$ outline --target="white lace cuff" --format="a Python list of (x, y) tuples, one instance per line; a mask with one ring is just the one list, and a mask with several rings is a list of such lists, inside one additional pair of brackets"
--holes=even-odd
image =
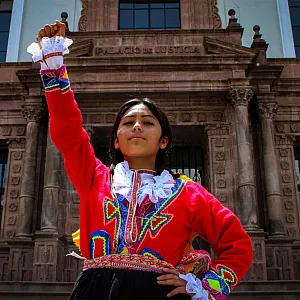
[(41, 42), (42, 50), (37, 43), (32, 43), (27, 49), (28, 53), (32, 54), (32, 58), (34, 62), (41, 61), (41, 70), (53, 69), (55, 70), (60, 68), (63, 64), (63, 55), (68, 54), (69, 50), (68, 48), (73, 42), (72, 40), (61, 36), (51, 37), (53, 38), (44, 37)]
[(183, 279), (187, 282), (186, 285), (186, 291), (189, 293), (194, 293), (194, 294), (191, 299), (194, 300), (207, 300), (209, 299), (208, 296), (209, 295), (207, 290), (202, 289), (202, 284), (200, 280), (193, 274), (191, 273), (189, 273), (185, 275), (179, 273), (179, 277)]

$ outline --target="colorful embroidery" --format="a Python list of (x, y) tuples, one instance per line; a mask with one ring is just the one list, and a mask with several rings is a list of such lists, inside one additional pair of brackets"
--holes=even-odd
[(217, 265), (215, 270), (212, 269), (206, 273), (202, 279), (202, 283), (204, 288), (208, 290), (216, 299), (221, 300), (226, 299), (226, 298), (234, 287), (236, 286), (237, 282), (237, 278), (234, 272), (230, 269), (225, 266), (221, 265)]
[(157, 237), (156, 236), (161, 230), (173, 217), (173, 214), (163, 213), (162, 212), (178, 195), (181, 191), (184, 185), (183, 181), (179, 179), (177, 179), (175, 184), (172, 190), (173, 191), (172, 195), (168, 198), (159, 200), (155, 205), (155, 209), (143, 218), (140, 235), (139, 238), (139, 244), (141, 243), (145, 236), (148, 229), (152, 237), (153, 238)]
[(208, 272), (211, 266), (211, 258), (208, 252), (207, 252), (203, 250), (193, 250), (186, 253), (186, 254), (181, 260), (176, 267), (179, 271), (179, 272), (183, 274), (192, 273), (198, 277), (199, 278), (200, 278), (207, 272)]
[(66, 93), (70, 88), (70, 85), (67, 72), (65, 65), (63, 65), (60, 69), (56, 70), (42, 70), (41, 73), (43, 84), (46, 92), (52, 92), (56, 90), (61, 90), (62, 93)]
[(103, 256), (111, 254), (110, 243), (110, 238), (109, 234), (105, 231), (104, 230), (100, 230), (92, 233), (91, 238), (91, 257), (93, 258), (95, 257), (94, 253), (96, 248), (101, 248), (103, 251)]
[(114, 242), (114, 253), (118, 253), (119, 241), (120, 232), (122, 224), (122, 220), (121, 216), (120, 207), (118, 202), (116, 199), (118, 198), (114, 198), (114, 200), (107, 198), (104, 201), (104, 206), (103, 204), (104, 211), (105, 221), (107, 225), (110, 222), (114, 219), (116, 223), (115, 222)]
[(141, 250), (139, 254), (141, 255), (150, 257), (158, 259), (163, 260), (163, 257), (154, 251), (148, 248), (143, 248), (145, 249)]
[(110, 255), (100, 257), (90, 260), (84, 260), (84, 266), (83, 270), (94, 268), (111, 268), (132, 270), (136, 270), (153, 272), (161, 274), (163, 273), (163, 268), (174, 268), (173, 265), (164, 261), (150, 256), (146, 256), (135, 254), (125, 255), (116, 254)]

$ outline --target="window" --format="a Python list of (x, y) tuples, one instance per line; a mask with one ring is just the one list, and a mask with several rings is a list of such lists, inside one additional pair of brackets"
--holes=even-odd
[(146, 0), (133, 0), (129, 1), (125, 0), (120, 0), (119, 27), (120, 30), (133, 30), (162, 29), (180, 29), (180, 9), (179, 0), (169, 0), (164, 1)]
[(189, 177), (194, 181), (203, 184), (203, 153), (201, 147), (183, 146), (176, 146), (171, 153), (170, 158), (170, 167), (173, 172), (178, 172), (183, 174)]
[(292, 26), (294, 41), (296, 56), (296, 57), (300, 57), (300, 0), (289, 0), (289, 4), (290, 14)]
[(0, 62), (4, 62), (6, 61), (6, 57), (8, 40), (10, 24), (11, 18), (13, 1), (6, 1), (8, 0), (2, 1), (0, 0)]
[(7, 149), (1, 148), (0, 149), (0, 198), (1, 202), (0, 207), (0, 227), (1, 225), (1, 221), (3, 208), (4, 200), (4, 194), (6, 182), (6, 173), (7, 165), (8, 153)]

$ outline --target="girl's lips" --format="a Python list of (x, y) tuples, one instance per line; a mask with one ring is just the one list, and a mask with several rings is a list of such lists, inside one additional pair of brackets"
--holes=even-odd
[(144, 138), (140, 137), (131, 137), (130, 140), (144, 140)]

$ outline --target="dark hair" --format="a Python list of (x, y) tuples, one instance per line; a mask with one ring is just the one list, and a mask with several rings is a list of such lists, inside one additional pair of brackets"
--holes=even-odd
[[(124, 161), (124, 157), (120, 149), (116, 149), (114, 145), (115, 138), (117, 135), (118, 128), (122, 118), (129, 108), (139, 104), (144, 104), (151, 112), (157, 119), (161, 127), (162, 133), (161, 139), (166, 136), (169, 139), (168, 144), (165, 149), (159, 149), (156, 157), (155, 166), (157, 174), (159, 174), (166, 169), (170, 171), (168, 167), (168, 163), (167, 159), (168, 153), (172, 145), (173, 137), (171, 128), (167, 117), (163, 111), (151, 100), (148, 98), (134, 98), (124, 103), (120, 108), (117, 115), (110, 134), (109, 154), (111, 167), (111, 171), (113, 172), (115, 165), (123, 161)], [(178, 176), (174, 176), (172, 172), (170, 172), (174, 177)]]

